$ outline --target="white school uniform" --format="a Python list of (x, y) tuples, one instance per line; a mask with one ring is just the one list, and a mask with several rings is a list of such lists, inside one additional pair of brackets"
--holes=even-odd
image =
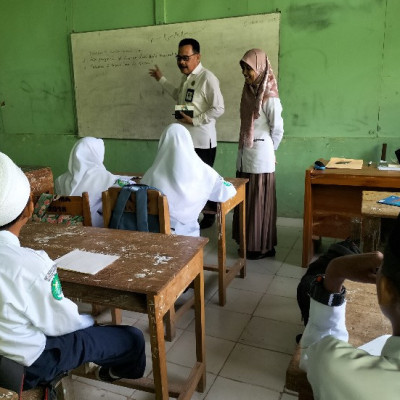
[(54, 261), (49, 258), (46, 252), (21, 247), (18, 237), (8, 231), (0, 231), (0, 354), (29, 367), (43, 352), (46, 342), (46, 336), (59, 336), (92, 326), (94, 321), (90, 315), (79, 315), (76, 304), (63, 296)]
[(234, 196), (236, 191), (232, 184), (225, 181), (214, 169), (203, 162), (196, 154), (190, 134), (184, 126), (176, 123), (168, 126), (163, 133), (160, 139), (157, 154), (152, 166), (144, 175), (140, 182), (161, 190), (167, 196), (171, 222), (171, 228), (178, 234), (190, 236), (200, 236), (200, 230), (197, 218), (208, 200), (223, 202)]
[[(102, 206), (102, 192), (106, 190), (114, 184), (119, 177), (107, 171), (103, 163), (105, 151), (104, 143), (102, 139), (90, 137), (86, 137), (79, 140), (72, 149), (70, 154), (68, 166), (68, 171), (57, 178), (55, 182), (55, 191), (57, 194), (71, 196), (81, 196), (83, 192), (88, 192), (91, 214), (92, 226), (99, 227), (103, 227)], [(120, 177), (126, 179), (130, 177)]]

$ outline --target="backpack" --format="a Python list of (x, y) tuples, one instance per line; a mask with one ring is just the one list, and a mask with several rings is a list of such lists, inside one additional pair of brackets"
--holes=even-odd
[(23, 365), (18, 363), (15, 361), (3, 356), (0, 356), (0, 387), (13, 391), (20, 394), (22, 391), (25, 369)]
[(349, 239), (344, 240), (344, 241), (332, 244), (328, 249), (328, 251), (322, 255), (316, 260), (310, 264), (306, 272), (301, 279), (297, 289), (297, 300), (301, 313), (304, 325), (307, 325), (309, 317), (310, 300), (310, 296), (309, 292), (311, 284), (317, 275), (324, 274), (329, 263), (333, 259), (341, 256), (353, 254), (360, 254), (361, 252), (354, 242)]
[[(147, 190), (160, 190), (153, 187), (142, 184), (132, 184), (122, 187), (118, 196), (117, 201), (113, 210), (109, 226), (109, 228), (147, 232), (160, 233), (159, 219), (158, 215), (148, 215)], [(135, 192), (136, 198), (135, 205), (136, 203), (136, 212), (125, 211), (125, 208), (132, 192)]]

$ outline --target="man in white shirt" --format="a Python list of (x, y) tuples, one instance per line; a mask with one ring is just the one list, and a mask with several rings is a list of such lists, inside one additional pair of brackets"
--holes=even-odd
[(95, 326), (92, 316), (79, 314), (76, 304), (64, 297), (57, 271), (57, 266), (45, 252), (22, 247), (19, 240), (20, 231), (32, 216), (33, 204), (30, 194), (30, 184), (24, 173), (13, 162), (8, 156), (0, 152), (0, 355), (25, 366), (24, 389), (29, 389), (41, 384), (48, 384), (72, 369), (86, 362), (93, 362), (101, 366), (96, 372), (99, 379), (110, 382), (121, 377), (134, 379), (142, 377), (145, 369), (145, 344), (142, 332), (137, 328), (130, 326)]
[[(312, 387), (315, 399), (331, 400), (342, 399), (352, 399), (375, 400), (379, 398), (391, 400), (399, 399), (400, 387), (399, 375), (400, 371), (400, 215), (388, 240), (385, 250), (384, 262), (382, 253), (378, 252), (344, 256), (332, 260), (328, 265), (325, 276), (318, 276), (311, 286), (310, 293), (311, 298), (310, 317), (301, 340), (301, 351), (300, 367), (306, 371), (308, 379)], [(373, 355), (363, 350), (355, 348), (348, 343), (348, 334), (345, 323), (345, 297), (346, 291), (343, 283), (345, 279), (366, 283), (376, 283), (379, 304), (382, 312), (392, 323), (393, 336), (377, 338), (375, 343), (383, 343), (383, 347)]]
[[(201, 63), (200, 45), (195, 39), (187, 38), (180, 41), (178, 48), (177, 63), (178, 67), (183, 74), (180, 86), (177, 88), (166, 79), (157, 65), (152, 69), (149, 70), (149, 74), (154, 77), (179, 105), (194, 106), (193, 118), (182, 112), (180, 113), (181, 117), (178, 121), (184, 124), (191, 134), (196, 153), (207, 164), (213, 167), (215, 159), (217, 143), (216, 126), (216, 119), (224, 113), (224, 100), (219, 85), (219, 81), (212, 72), (204, 68)], [(216, 216), (207, 213), (199, 226), (203, 229), (212, 225)]]

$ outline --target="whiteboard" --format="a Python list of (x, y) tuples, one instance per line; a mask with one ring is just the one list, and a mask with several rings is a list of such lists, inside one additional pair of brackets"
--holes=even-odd
[(79, 136), (91, 136), (105, 138), (158, 139), (166, 125), (176, 121), (173, 115), (175, 102), (162, 88), (160, 84), (147, 73), (156, 63), (167, 79), (178, 87), (182, 76), (177, 66), (175, 58), (180, 40), (187, 37), (195, 38), (200, 43), (202, 65), (213, 72), (219, 80), (225, 104), (225, 113), (217, 121), (217, 129), (218, 141), (237, 141), (239, 129), (239, 104), (244, 81), (239, 64), (241, 58), (248, 49), (261, 48), (267, 53), (276, 76), (278, 71), (279, 33), (280, 13), (275, 13), (193, 22), (71, 34), (71, 39), (76, 107)]

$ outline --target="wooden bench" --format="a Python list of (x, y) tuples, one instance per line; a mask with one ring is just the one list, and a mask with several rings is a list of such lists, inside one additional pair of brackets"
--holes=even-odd
[[(381, 312), (377, 301), (376, 290), (376, 286), (371, 284), (364, 284), (347, 281), (345, 283), (347, 291), (346, 324), (349, 335), (349, 341), (353, 346), (357, 347), (374, 339), (379, 336), (392, 333), (391, 325)], [(292, 357), (286, 372), (286, 378), (285, 387), (290, 390), (299, 393), (299, 400), (314, 400), (313, 394), (305, 372), (299, 368), (300, 354), (300, 348), (298, 345)]]

